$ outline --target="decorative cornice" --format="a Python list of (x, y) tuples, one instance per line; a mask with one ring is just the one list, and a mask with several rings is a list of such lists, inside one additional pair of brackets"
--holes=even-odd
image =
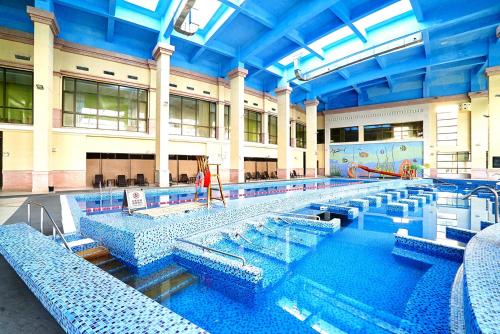
[(291, 87), (287, 85), (287, 86), (277, 88), (275, 91), (276, 94), (279, 95), (286, 94), (286, 93), (290, 94), (292, 92), (292, 88)]
[(484, 90), (482, 91), (472, 92), (468, 93), (469, 98), (477, 98), (486, 97), (486, 99), (489, 95), (489, 94), (488, 90)]
[(264, 93), (264, 98), (272, 102), (277, 103), (277, 101), (276, 97), (268, 93)]
[(161, 55), (172, 56), (175, 50), (175, 47), (172, 45), (165, 43), (158, 43), (155, 47), (153, 51), (153, 58), (157, 61), (160, 56)]
[(34, 41), (33, 34), (10, 29), (1, 27), (0, 30), (0, 39), (5, 40), (22, 43), (25, 44), (33, 45)]
[(496, 66), (494, 67), (490, 67), (485, 69), (485, 73), (489, 78), (489, 76), (500, 75), (500, 66)]
[(109, 78), (104, 78), (102, 77), (79, 73), (68, 71), (63, 70), (59, 71), (54, 71), (53, 74), (55, 76), (60, 76), (69, 77), (106, 83), (115, 84), (125, 86), (142, 89), (148, 90), (151, 88), (147, 85), (139, 84), (135, 82), (132, 82), (121, 80)]
[(0, 66), (10, 68), (25, 70), (33, 70), (33, 65), (31, 64), (23, 64), (15, 62), (6, 61), (4, 60), (0, 60)]
[(148, 60), (134, 57), (101, 49), (91, 47), (83, 46), (83, 45), (70, 42), (61, 39), (57, 39), (55, 42), (54, 48), (58, 49), (64, 52), (72, 53), (81, 55), (100, 59), (144, 68), (149, 69)]
[(212, 77), (185, 69), (176, 67), (171, 67), (170, 74), (170, 75), (175, 76), (183, 77), (189, 79), (205, 82), (210, 84), (217, 85), (219, 81), (218, 78)]
[(244, 90), (245, 94), (246, 94), (259, 98), (264, 99), (264, 95), (265, 93), (261, 91), (256, 90), (252, 88), (246, 87)]
[(204, 95), (198, 95), (200, 94), (186, 92), (179, 90), (173, 89), (175, 88), (170, 88), (170, 94), (186, 97), (189, 97), (199, 99), (204, 101), (213, 102), (219, 102), (217, 98), (212, 97)]
[(27, 12), (30, 18), (33, 22), (38, 22), (44, 24), (49, 25), (51, 29), (54, 36), (57, 36), (60, 32), (55, 15), (51, 12), (30, 6), (27, 6)]
[(147, 61), (147, 65), (150, 70), (156, 70), (156, 61), (154, 60), (148, 59)]
[(307, 107), (312, 106), (317, 107), (319, 105), (319, 101), (317, 99), (314, 99), (310, 100), (306, 100), (304, 103), (305, 106)]
[(415, 99), (403, 101), (394, 102), (362, 106), (346, 108), (326, 110), (324, 112), (325, 115), (341, 113), (354, 112), (366, 111), (378, 109), (382, 109), (396, 107), (417, 105), (431, 103), (443, 102), (462, 101), (468, 101), (468, 97), (465, 93), (456, 95), (437, 97)]
[(241, 77), (245, 78), (248, 74), (248, 70), (245, 69), (240, 67), (237, 67), (229, 72), (227, 75), (230, 79), (236, 78), (237, 77)]

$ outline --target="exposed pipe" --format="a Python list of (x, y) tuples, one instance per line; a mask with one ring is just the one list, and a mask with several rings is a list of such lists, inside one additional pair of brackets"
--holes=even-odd
[[(378, 46), (371, 49), (362, 51), (343, 59), (332, 62), (333, 66), (329, 66), (323, 71), (315, 75), (310, 76), (302, 74), (302, 72), (299, 68), (298, 58), (294, 60), (294, 73), (297, 80), (305, 82), (313, 80), (330, 73), (373, 58), (418, 44), (422, 42), (422, 33), (418, 32), (409, 36), (402, 37)], [(360, 58), (356, 57), (356, 59), (352, 61), (344, 63), (342, 62), (359, 55)], [(387, 45), (392, 45), (398, 42), (401, 42), (392, 47), (387, 47)], [(366, 56), (362, 55), (366, 52)]]
[(182, 34), (187, 36), (191, 36), (195, 34), (199, 27), (197, 24), (187, 21), (188, 17), (192, 10), (197, 0), (187, 0), (186, 3), (182, 9), (174, 24), (174, 29), (178, 32)]

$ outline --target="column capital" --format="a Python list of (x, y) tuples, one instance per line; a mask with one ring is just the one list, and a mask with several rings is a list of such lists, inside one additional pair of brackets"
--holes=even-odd
[(228, 73), (228, 77), (231, 79), (238, 77), (242, 77), (245, 78), (248, 74), (248, 70), (245, 69), (241, 67), (236, 67)]
[(470, 99), (475, 98), (479, 98), (483, 97), (486, 98), (490, 95), (489, 94), (488, 90), (482, 90), (484, 91), (470, 92), (469, 91), (468, 95)]
[(493, 67), (489, 67), (485, 69), (485, 73), (487, 77), (492, 76), (500, 75), (500, 66), (495, 66)]
[(58, 35), (60, 31), (56, 18), (53, 12), (48, 11), (37, 8), (31, 6), (27, 6), (27, 13), (32, 21), (34, 22), (38, 22), (50, 26), (52, 32), (54, 36)]
[(292, 92), (292, 88), (288, 85), (287, 86), (279, 87), (275, 90), (276, 95), (289, 94)]
[(308, 100), (304, 101), (304, 105), (307, 107), (317, 107), (319, 105), (319, 101), (316, 99), (310, 99), (312, 100)]
[(156, 61), (160, 56), (161, 55), (165, 55), (170, 56), (174, 53), (175, 49), (175, 47), (167, 43), (159, 42), (155, 47), (153, 51), (153, 57)]

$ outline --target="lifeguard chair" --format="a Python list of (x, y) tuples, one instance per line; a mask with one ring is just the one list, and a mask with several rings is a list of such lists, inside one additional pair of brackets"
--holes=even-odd
[[(202, 172), (204, 176), (203, 181), (203, 185), (200, 186), (207, 188), (207, 207), (209, 208), (212, 201), (217, 200), (222, 201), (225, 208), (227, 206), (223, 191), (222, 183), (220, 177), (220, 164), (212, 164), (208, 163), (208, 157), (204, 156), (198, 156), (197, 159), (198, 168), (199, 172)], [(212, 179), (216, 178), (216, 186), (214, 189), (212, 186)], [(213, 196), (213, 191), (219, 191), (220, 195), (217, 197)], [(199, 201), (198, 192), (195, 192), (195, 201)]]

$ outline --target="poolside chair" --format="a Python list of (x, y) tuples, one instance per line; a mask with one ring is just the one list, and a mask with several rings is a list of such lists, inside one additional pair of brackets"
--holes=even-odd
[(185, 184), (189, 183), (189, 179), (187, 175), (188, 174), (180, 174), (179, 181), (179, 183), (187, 183)]
[(263, 174), (263, 178), (266, 179), (270, 179), (270, 176), (268, 172), (266, 171), (264, 171)]
[(293, 178), (297, 178), (298, 176), (297, 172), (294, 170), (292, 172), (293, 177), (292, 175)]
[(137, 179), (136, 177), (135, 185), (142, 186), (149, 186), (149, 183), (145, 177), (144, 174), (137, 174)]
[(245, 182), (248, 180), (252, 180), (253, 178), (250, 172), (246, 172), (245, 175)]
[(261, 176), (260, 172), (257, 171), (255, 174), (255, 178), (259, 180), (263, 179), (262, 174)]
[(94, 188), (104, 187), (105, 186), (104, 181), (103, 175), (101, 174), (96, 174), (92, 183)]
[(278, 172), (275, 171), (271, 172), (271, 176), (270, 174), (271, 179), (277, 179), (278, 178), (277, 173)]
[(116, 186), (119, 187), (126, 187), (127, 185), (127, 181), (125, 175), (118, 175), (116, 181)]
[(171, 186), (174, 182), (173, 177), (171, 173), (169, 173), (169, 185)]

